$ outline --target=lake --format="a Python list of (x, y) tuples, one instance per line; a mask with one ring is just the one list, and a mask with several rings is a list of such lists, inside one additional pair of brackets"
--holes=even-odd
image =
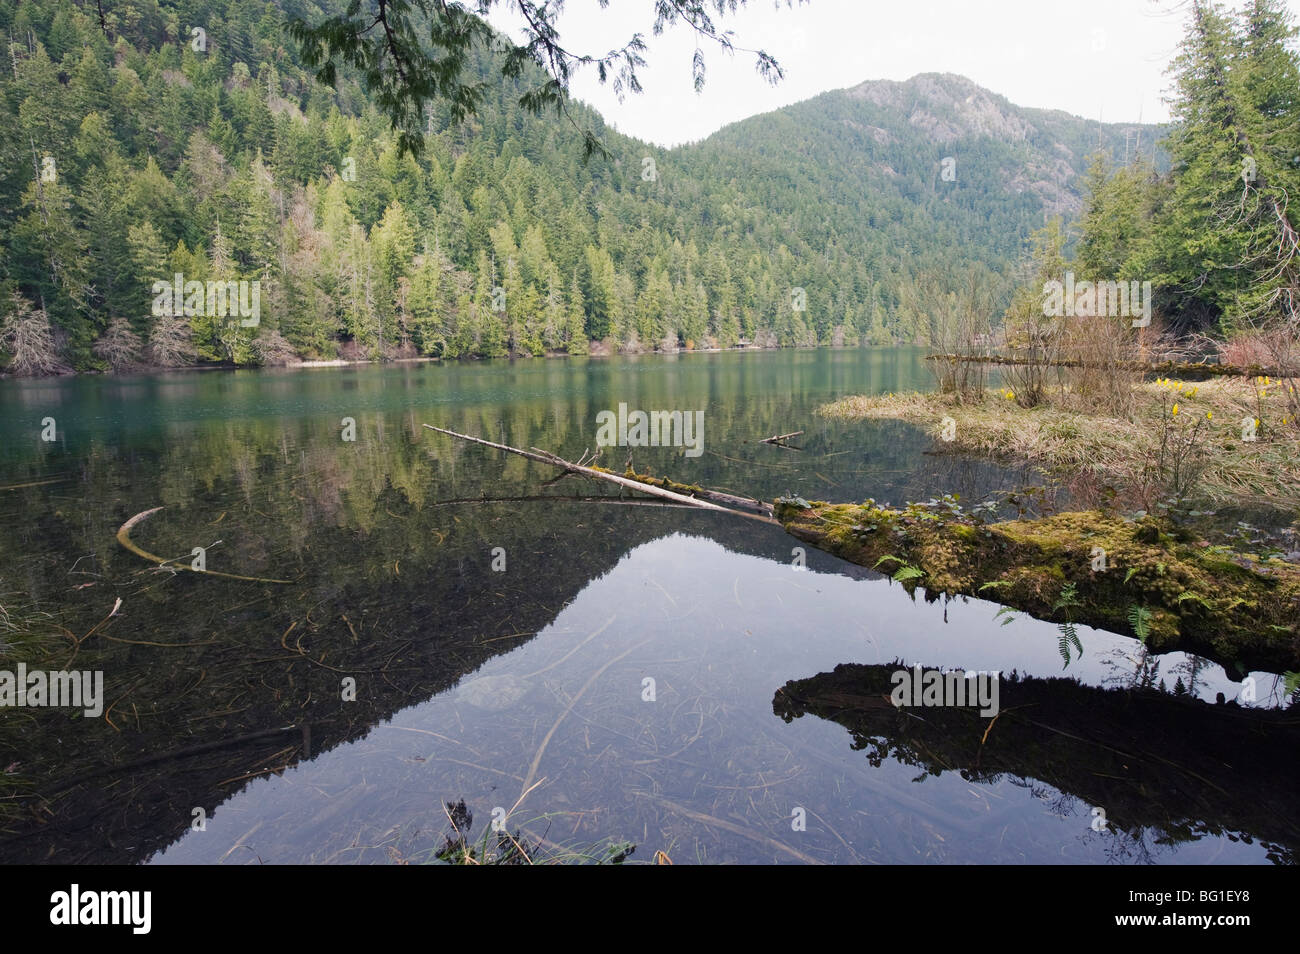
[[(1080, 626), (1076, 645), (1060, 626), (1006, 613), (994, 602), (914, 593), (881, 574), (802, 547), (777, 526), (634, 498), (556, 469), (423, 429), (425, 423), (575, 460), (596, 451), (598, 412), (628, 409), (704, 411), (699, 456), (682, 447), (604, 447), (600, 463), (766, 499), (788, 495), (898, 504), (956, 493), (964, 506), (1044, 482), (1032, 472), (944, 453), (942, 442), (901, 421), (835, 422), (816, 416), (820, 404), (849, 394), (905, 391), (932, 385), (919, 348), (662, 355), (0, 381), (0, 604), (40, 618), (56, 668), (103, 671), (104, 711), (97, 718), (64, 709), (10, 709), (0, 732), (0, 767), (45, 805), (6, 821), (0, 857), (9, 862), (279, 864), (429, 862), (453, 833), (449, 815), (481, 842), (499, 826), (548, 857), (676, 863), (1263, 863), (1294, 858), (1300, 796), (1287, 774), (1252, 777), (1186, 750), (1198, 720), (1222, 714), (1225, 745), (1269, 745), (1244, 731), (1235, 737), (1225, 708), (1127, 691), (1161, 684), (1201, 699), (1238, 698), (1246, 675), (1182, 653), (1149, 655), (1140, 642)], [(983, 721), (972, 742), (935, 712), (833, 702), (847, 692), (832, 673), (888, 673), (916, 665), (1016, 674), (1000, 718)], [(129, 518), (162, 507), (131, 529), (135, 546), (183, 564), (254, 579), (234, 579), (160, 569), (116, 540)], [(1275, 674), (1250, 673), (1265, 708), (1283, 691)], [(1035, 510), (1068, 502), (1049, 489), (1017, 496)], [(790, 431), (799, 450), (759, 442)]]

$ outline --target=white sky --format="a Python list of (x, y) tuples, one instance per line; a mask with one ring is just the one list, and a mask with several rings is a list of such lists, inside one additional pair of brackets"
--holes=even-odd
[[(1022, 106), (1062, 109), (1077, 115), (1108, 122), (1167, 121), (1165, 71), (1182, 36), (1189, 4), (1182, 0), (812, 0), (789, 8), (772, 0), (757, 0), (722, 23), (735, 32), (735, 46), (763, 49), (775, 56), (787, 73), (783, 82), (772, 88), (755, 73), (753, 56), (738, 51), (731, 57), (712, 43), (702, 43), (707, 69), (705, 90), (697, 96), (690, 81), (695, 34), (685, 25), (652, 37), (653, 5), (649, 0), (612, 0), (604, 11), (592, 0), (569, 0), (558, 24), (563, 45), (574, 53), (601, 53), (622, 45), (636, 32), (644, 33), (648, 45), (641, 94), (627, 94), (623, 103), (597, 81), (594, 69), (583, 70), (571, 85), (575, 97), (596, 107), (619, 131), (665, 146), (701, 139), (728, 123), (870, 79), (903, 80), (922, 72), (958, 73)], [(497, 28), (517, 38), (517, 20), (500, 9), (490, 18)], [(1287, 6), (1300, 23), (1300, 0), (1287, 0)]]

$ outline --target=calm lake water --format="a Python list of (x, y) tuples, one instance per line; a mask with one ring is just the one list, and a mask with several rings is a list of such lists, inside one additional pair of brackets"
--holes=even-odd
[[(632, 842), (630, 861), (716, 862), (1251, 863), (1292, 858), (1299, 843), (1294, 778), (1264, 769), (1293, 757), (1232, 722), (1238, 710), (1127, 690), (1179, 682), (1203, 700), (1240, 695), (1244, 675), (1181, 653), (1150, 657), (1136, 640), (1079, 626), (1077, 647), (1057, 626), (1017, 614), (1008, 624), (994, 601), (937, 599), (809, 548), (774, 527), (730, 516), (647, 503), (523, 459), (423, 430), (426, 423), (576, 459), (596, 448), (596, 413), (617, 408), (704, 411), (702, 455), (675, 448), (631, 448), (635, 468), (752, 496), (902, 503), (954, 493), (967, 505), (1043, 480), (1032, 473), (944, 454), (942, 444), (906, 423), (825, 421), (814, 408), (839, 396), (930, 387), (918, 349), (863, 349), (98, 377), (0, 384), (0, 604), (46, 614), (56, 665), (104, 671), (104, 713), (95, 719), (58, 709), (4, 710), (0, 769), (47, 800), (0, 835), (0, 860), (222, 864), (429, 861), (451, 831), (444, 805), (464, 801), (476, 841), (498, 820), (544, 850), (596, 857)], [(857, 705), (853, 687), (916, 663), (1037, 677), (1003, 689), (1001, 717), (957, 726), (932, 710)], [(229, 579), (157, 569), (114, 538), (129, 517), (159, 507), (130, 533), (141, 549), (188, 564), (201, 546), (207, 569), (256, 579)], [(1258, 777), (1194, 746), (1207, 714), (1228, 752), (1248, 753)], [(1274, 675), (1254, 673), (1259, 707), (1275, 706), (1283, 693)], [(758, 443), (764, 436), (800, 430), (799, 451)], [(600, 462), (622, 472), (630, 449), (611, 447)]]

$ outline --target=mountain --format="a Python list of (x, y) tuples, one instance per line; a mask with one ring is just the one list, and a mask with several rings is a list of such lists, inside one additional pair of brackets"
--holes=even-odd
[[(1062, 113), (1021, 108), (959, 76), (927, 73), (904, 82), (868, 82), (734, 124), (699, 143), (666, 151), (609, 130), (597, 113), (575, 102), (568, 117), (534, 116), (517, 104), (531, 77), (506, 82), (490, 55), (479, 52), (472, 63), (489, 92), (476, 117), (455, 125), (444, 103), (430, 109), (428, 147), (420, 159), (399, 156), (386, 122), (345, 69), (334, 91), (313, 82), (284, 33), (286, 3), (121, 1), (99, 14), (59, 0), (0, 7), (0, 34), (12, 61), (0, 77), (0, 112), (14, 134), (0, 140), (0, 336), (9, 368), (112, 368), (197, 362), (274, 363), (292, 358), (583, 353), (591, 341), (629, 350), (929, 340), (931, 317), (900, 305), (907, 289), (970, 266), (982, 269), (1004, 296), (1025, 238), (1050, 215), (1077, 213), (1086, 154), (1099, 146), (1121, 160), (1129, 140), (1149, 149), (1159, 133), (1151, 127), (1102, 125)], [(187, 280), (258, 283), (261, 310), (250, 328), (203, 305), (169, 316), (153, 287), (179, 273)], [(583, 162), (577, 126), (603, 135), (612, 157)]]
[[(951, 271), (975, 262), (1004, 275), (1021, 253), (1026, 237), (1051, 215), (1070, 220), (1081, 210), (1087, 156), (1099, 149), (1122, 162), (1129, 146), (1149, 152), (1163, 131), (1151, 126), (1100, 124), (1061, 112), (1023, 108), (957, 74), (921, 74), (904, 82), (870, 81), (733, 124), (698, 144), (681, 148), (681, 162), (702, 182), (721, 179), (732, 192), (730, 200), (769, 226), (762, 242), (769, 248), (786, 243), (796, 259), (809, 263), (830, 259), (807, 280), (846, 306), (881, 299), (885, 336), (923, 338), (925, 329), (896, 327), (890, 320), (897, 312), (899, 279), (926, 271)], [(873, 338), (882, 338), (880, 325), (873, 325)]]

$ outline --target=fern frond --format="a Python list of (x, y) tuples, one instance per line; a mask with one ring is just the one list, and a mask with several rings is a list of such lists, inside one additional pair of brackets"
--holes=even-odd
[(925, 576), (926, 572), (916, 565), (891, 555), (881, 556), (872, 569), (879, 567), (880, 563), (886, 560), (891, 560), (900, 564), (900, 568), (892, 574), (892, 579), (897, 582), (903, 582)]
[(1150, 624), (1153, 614), (1147, 607), (1134, 605), (1129, 608), (1128, 615), (1128, 620), (1134, 631), (1136, 637), (1144, 643), (1150, 634)]
[(1211, 605), (1200, 595), (1190, 592), (1184, 592), (1177, 598), (1176, 603), (1180, 604), (1188, 600), (1194, 601), (1207, 610), (1212, 609)]
[(1075, 583), (1071, 582), (1065, 585), (1052, 607), (1053, 612), (1068, 607), (1078, 605), (1079, 602), (1076, 597), (1077, 587)]

